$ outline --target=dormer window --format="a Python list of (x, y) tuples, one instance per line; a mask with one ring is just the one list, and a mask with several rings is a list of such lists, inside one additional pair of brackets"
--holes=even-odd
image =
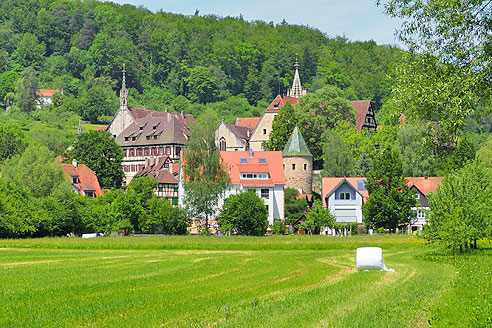
[(248, 158), (240, 158), (240, 163), (248, 163)]
[(149, 136), (146, 136), (146, 140), (150, 140), (151, 138), (150, 134)]
[(77, 176), (72, 176), (71, 179), (72, 177), (72, 182), (73, 184), (77, 184), (80, 183), (79, 177)]
[(144, 128), (144, 125), (140, 125), (142, 126), (139, 126), (139, 130), (141, 130), (141, 132)]
[(267, 163), (267, 159), (265, 158), (259, 158), (259, 163)]
[(125, 137), (125, 141), (128, 141), (129, 139), (129, 137)]
[(136, 137), (132, 137), (132, 141), (135, 142), (136, 141)]
[(155, 141), (156, 139), (157, 141), (158, 136), (159, 135), (155, 135), (153, 136)]

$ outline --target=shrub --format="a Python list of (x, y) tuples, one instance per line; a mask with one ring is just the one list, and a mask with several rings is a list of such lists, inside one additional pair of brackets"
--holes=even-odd
[(273, 234), (280, 235), (281, 235), (285, 234), (286, 230), (286, 226), (283, 221), (280, 221), (278, 220), (274, 222), (272, 226), (272, 230)]

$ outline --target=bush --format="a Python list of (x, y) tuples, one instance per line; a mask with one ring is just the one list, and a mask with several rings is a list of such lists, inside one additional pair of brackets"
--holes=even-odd
[(273, 234), (280, 235), (284, 235), (286, 231), (286, 226), (283, 221), (278, 221), (280, 220), (276, 221), (275, 221), (272, 227), (272, 230)]

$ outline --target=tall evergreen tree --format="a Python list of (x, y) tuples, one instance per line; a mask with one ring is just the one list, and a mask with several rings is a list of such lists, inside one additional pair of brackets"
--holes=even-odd
[(269, 140), (264, 143), (263, 146), (265, 150), (274, 151), (283, 151), (296, 124), (295, 114), (294, 109), (290, 102), (286, 102), (284, 106), (280, 110), (278, 115), (274, 119), (272, 126), (272, 130), (269, 136)]
[(367, 175), (366, 188), (369, 194), (369, 199), (362, 207), (365, 223), (370, 226), (387, 228), (394, 232), (398, 226), (409, 224), (411, 215), (411, 207), (415, 205), (415, 199), (414, 194), (410, 191), (403, 175), (402, 163), (399, 154), (388, 146), (384, 151), (373, 163), (372, 168)]

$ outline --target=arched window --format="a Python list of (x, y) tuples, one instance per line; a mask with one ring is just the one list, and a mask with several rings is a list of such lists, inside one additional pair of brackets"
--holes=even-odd
[(224, 137), (221, 137), (219, 141), (219, 150), (222, 151), (226, 151), (226, 141)]

